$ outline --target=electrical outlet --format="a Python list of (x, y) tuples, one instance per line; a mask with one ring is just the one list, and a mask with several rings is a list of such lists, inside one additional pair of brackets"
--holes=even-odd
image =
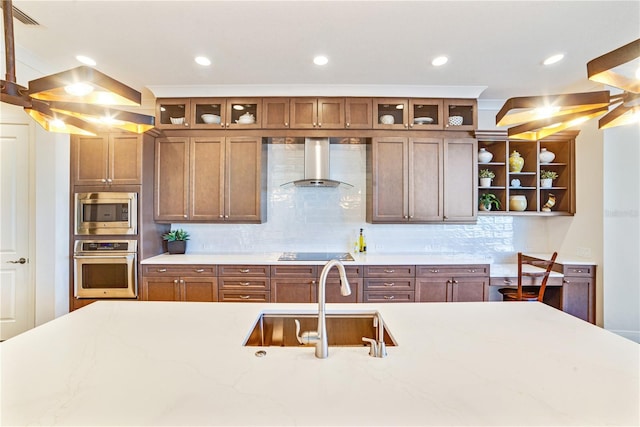
[(585, 258), (590, 258), (591, 256), (591, 249), (586, 247), (578, 247), (577, 250), (577, 256)]

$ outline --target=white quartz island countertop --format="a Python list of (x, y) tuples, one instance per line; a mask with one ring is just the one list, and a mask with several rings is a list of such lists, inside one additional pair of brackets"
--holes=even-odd
[[(315, 312), (314, 304), (279, 304), (99, 301), (1, 343), (1, 426), (48, 425), (116, 426), (211, 425), (324, 425), (396, 426), (407, 425), (640, 425), (639, 345), (540, 303), (520, 303), (330, 304), (327, 311), (379, 311), (399, 346), (388, 348), (387, 358), (369, 357), (367, 347), (330, 347), (328, 359), (316, 359), (312, 347), (246, 347), (242, 345), (260, 312)], [(264, 357), (254, 355), (260, 349), (267, 351)]]

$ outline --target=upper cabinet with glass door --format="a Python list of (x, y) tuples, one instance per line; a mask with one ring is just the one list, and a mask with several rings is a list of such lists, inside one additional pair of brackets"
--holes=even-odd
[(245, 99), (227, 98), (167, 98), (156, 100), (156, 127), (163, 129), (254, 129), (261, 128), (262, 102), (261, 98), (249, 98)]
[(377, 129), (381, 129), (398, 130), (402, 129), (413, 130), (443, 130), (443, 99), (414, 98), (410, 99), (396, 98), (377, 98), (373, 100), (374, 121), (373, 126)]
[(444, 128), (447, 130), (461, 130), (459, 131), (475, 130), (477, 126), (477, 101), (473, 99), (444, 99), (444, 118), (443, 116)]

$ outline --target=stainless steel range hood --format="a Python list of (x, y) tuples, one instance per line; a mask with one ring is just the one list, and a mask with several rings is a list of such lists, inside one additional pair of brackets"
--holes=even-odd
[(293, 181), (281, 185), (288, 186), (292, 184), (299, 187), (337, 187), (341, 184), (350, 187), (354, 187), (350, 184), (339, 181), (330, 179), (330, 143), (329, 138), (313, 138), (309, 137), (305, 138), (304, 147), (305, 153), (304, 162), (304, 179)]

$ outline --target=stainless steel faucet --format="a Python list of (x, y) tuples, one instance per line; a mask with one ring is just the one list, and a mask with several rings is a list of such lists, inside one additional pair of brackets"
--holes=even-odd
[[(318, 288), (318, 324), (316, 332), (308, 331), (303, 333), (297, 337), (299, 342), (303, 344), (315, 342), (315, 356), (318, 358), (328, 358), (328, 341), (326, 329), (326, 312), (325, 308), (326, 294), (326, 282), (329, 271), (334, 267), (337, 267), (340, 275), (340, 291), (343, 296), (347, 296), (351, 294), (350, 286), (347, 277), (344, 265), (338, 259), (333, 259), (326, 263), (321, 273)], [(297, 328), (299, 331), (299, 323), (296, 319)]]

